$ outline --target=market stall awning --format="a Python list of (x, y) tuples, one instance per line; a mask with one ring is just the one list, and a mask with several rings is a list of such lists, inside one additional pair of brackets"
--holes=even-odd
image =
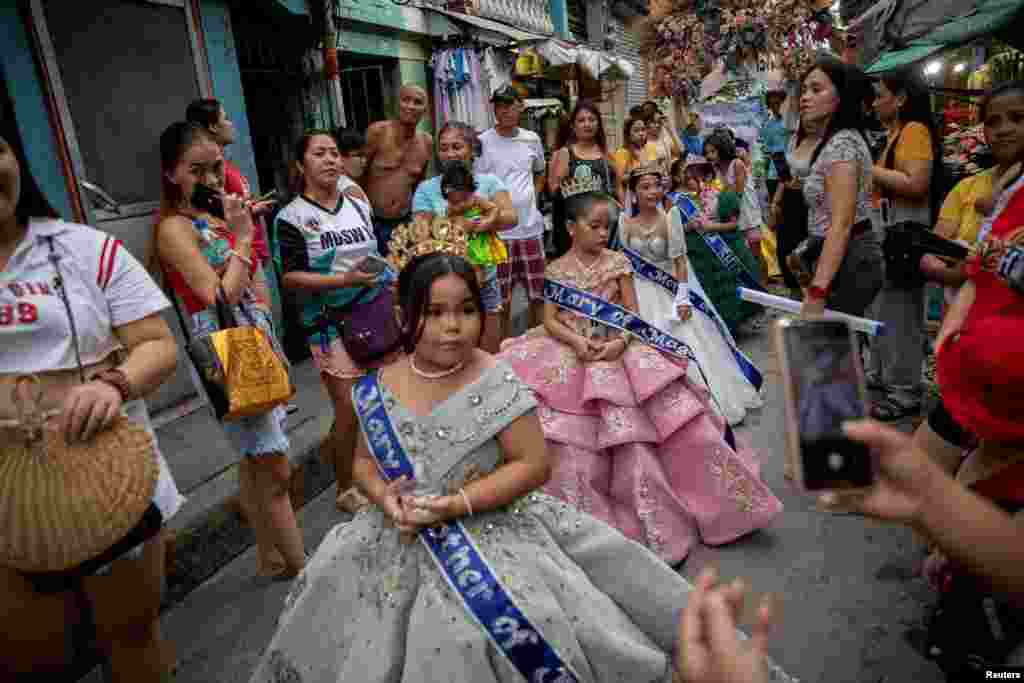
[(626, 79), (631, 78), (635, 72), (632, 64), (623, 58), (617, 57), (606, 52), (562, 40), (548, 39), (534, 47), (537, 53), (555, 67), (573, 64), (578, 65), (589, 73), (593, 78)]
[(431, 6), (424, 6), (423, 9), (441, 14), (452, 20), (469, 26), (478, 29), (500, 35), (508, 39), (508, 42), (531, 42), (547, 40), (548, 36), (525, 31), (504, 23), (473, 15), (450, 11)]
[(984, 36), (993, 35), (1016, 47), (1024, 47), (1024, 0), (913, 0), (883, 0), (852, 24), (851, 31), (858, 37), (862, 60), (871, 65), (867, 71), (874, 73), (893, 70), (920, 60), (941, 49), (958, 46)]
[(944, 45), (929, 43), (914, 43), (904, 49), (885, 53), (865, 70), (870, 74), (883, 73), (899, 69), (921, 60), (942, 49)]

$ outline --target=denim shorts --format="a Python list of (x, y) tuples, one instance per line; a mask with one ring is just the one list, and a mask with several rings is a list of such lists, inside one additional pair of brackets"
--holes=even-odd
[(481, 286), (481, 295), (485, 313), (491, 314), (503, 311), (503, 302), (501, 290), (498, 279), (498, 270), (497, 266), (486, 266), (481, 269), (484, 271), (484, 280)]

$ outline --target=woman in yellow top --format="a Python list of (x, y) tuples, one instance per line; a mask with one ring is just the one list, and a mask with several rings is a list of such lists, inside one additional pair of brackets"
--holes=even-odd
[[(655, 144), (647, 141), (648, 127), (645, 119), (629, 116), (626, 121), (623, 130), (624, 145), (614, 152), (613, 159), (618, 179), (627, 179), (632, 171), (642, 165), (657, 160), (657, 150)], [(624, 205), (629, 216), (634, 215), (636, 202), (633, 193), (626, 188), (623, 181), (623, 187), (619, 193), (625, 192)]]
[[(889, 143), (874, 167), (874, 188), (881, 207), (883, 227), (902, 221), (912, 221), (929, 227), (933, 225), (931, 202), (942, 200), (930, 196), (932, 168), (936, 155), (937, 136), (932, 121), (929, 93), (918, 76), (909, 71), (888, 74), (879, 80), (874, 108), (888, 132)], [(872, 417), (885, 421), (894, 421), (916, 414), (920, 411), (925, 338), (924, 323), (924, 282), (910, 286), (887, 279), (875, 302), (874, 316), (886, 324), (886, 334), (873, 342), (868, 382), (871, 388), (884, 391), (887, 396), (872, 408)]]

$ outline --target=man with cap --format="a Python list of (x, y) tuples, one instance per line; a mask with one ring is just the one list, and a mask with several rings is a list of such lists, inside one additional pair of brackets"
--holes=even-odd
[(392, 232), (399, 225), (411, 221), (411, 204), (414, 191), (425, 176), (433, 148), (432, 135), (417, 131), (417, 126), (427, 109), (428, 99), (426, 91), (417, 85), (404, 85), (399, 92), (399, 116), (397, 120), (387, 120), (373, 123), (367, 130), (365, 173), (359, 184), (364, 188), (373, 208), (373, 223), (380, 253), (386, 256)]
[(541, 140), (537, 134), (518, 126), (523, 107), (521, 96), (512, 85), (506, 85), (493, 92), (492, 99), (496, 122), (494, 127), (480, 135), (481, 152), (476, 161), (475, 168), (476, 173), (489, 173), (500, 177), (509, 189), (519, 220), (515, 227), (498, 233), (509, 249), (508, 263), (498, 264), (498, 278), (505, 304), (505, 329), (508, 327), (511, 295), (517, 282), (524, 286), (529, 301), (531, 326), (539, 325), (542, 320), (544, 271), (546, 266), (544, 248), (544, 220), (538, 208), (537, 199), (544, 186), (545, 154)]

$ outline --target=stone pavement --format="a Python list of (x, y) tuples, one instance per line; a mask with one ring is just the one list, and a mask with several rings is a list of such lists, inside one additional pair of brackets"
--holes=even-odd
[[(865, 683), (941, 680), (937, 668), (918, 654), (908, 641), (917, 631), (930, 591), (914, 572), (921, 558), (908, 531), (855, 517), (822, 514), (814, 508), (813, 502), (795, 493), (782, 477), (783, 446), (781, 390), (765, 332), (742, 344), (766, 374), (766, 406), (738, 431), (760, 451), (765, 479), (787, 506), (775, 526), (725, 547), (695, 549), (680, 570), (691, 579), (706, 565), (716, 565), (724, 577), (745, 577), (758, 593), (770, 592), (781, 599), (782, 625), (774, 637), (771, 652), (784, 668), (806, 682)], [(176, 644), (179, 660), (178, 683), (244, 683), (274, 630), (274, 626), (289, 585), (257, 579), (254, 552), (250, 547), (166, 612), (163, 619), (166, 636)], [(313, 549), (328, 530), (346, 519), (334, 509), (334, 488), (326, 490), (304, 507), (299, 516), (308, 545)]]

